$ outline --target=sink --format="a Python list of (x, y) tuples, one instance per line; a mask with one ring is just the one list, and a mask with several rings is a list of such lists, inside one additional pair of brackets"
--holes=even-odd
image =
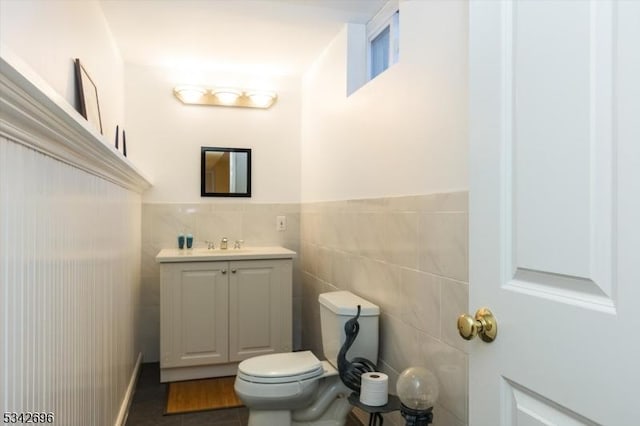
[(250, 248), (245, 248), (235, 249), (231, 248), (227, 249), (219, 249), (221, 248), (210, 249), (202, 247), (197, 248), (193, 248), (192, 252), (200, 254), (221, 254), (246, 253), (253, 250)]
[(282, 247), (245, 247), (238, 249), (229, 248), (224, 250), (219, 248), (213, 249), (209, 249), (205, 247), (197, 247), (192, 249), (184, 249), (170, 248), (161, 250), (156, 257), (156, 261), (160, 263), (171, 262), (211, 261), (224, 260), (245, 259), (243, 260), (257, 259), (295, 258), (297, 253)]

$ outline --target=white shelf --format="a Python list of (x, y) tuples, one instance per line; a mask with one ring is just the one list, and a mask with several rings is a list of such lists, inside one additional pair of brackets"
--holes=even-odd
[(42, 153), (133, 191), (141, 193), (152, 185), (133, 164), (112, 146), (59, 94), (19, 58), (8, 50), (4, 45), (0, 47), (0, 112), (0, 135), (12, 141), (22, 144)]

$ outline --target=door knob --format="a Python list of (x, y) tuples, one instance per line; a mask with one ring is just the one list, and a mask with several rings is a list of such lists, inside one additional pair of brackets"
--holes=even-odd
[(477, 334), (484, 342), (491, 342), (496, 339), (497, 331), (497, 323), (496, 319), (492, 313), (488, 308), (480, 308), (475, 315), (475, 319), (467, 314), (463, 314), (458, 317), (457, 324), (458, 330), (461, 337), (466, 340), (472, 340)]

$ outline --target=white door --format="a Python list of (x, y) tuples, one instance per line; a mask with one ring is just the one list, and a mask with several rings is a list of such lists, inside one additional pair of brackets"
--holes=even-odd
[(490, 344), (475, 338), (469, 345), (470, 425), (571, 425), (575, 424), (640, 425), (640, 1), (546, 1), (470, 1), (470, 313), (487, 306), (498, 319), (497, 339)]

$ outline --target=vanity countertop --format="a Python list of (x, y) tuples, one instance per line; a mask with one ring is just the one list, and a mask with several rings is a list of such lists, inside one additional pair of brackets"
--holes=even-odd
[(296, 252), (279, 246), (271, 246), (269, 247), (244, 247), (240, 249), (210, 249), (204, 248), (182, 249), (173, 248), (161, 250), (156, 257), (156, 262), (160, 263), (183, 262), (218, 261), (241, 260), (283, 259), (292, 259), (297, 256)]

